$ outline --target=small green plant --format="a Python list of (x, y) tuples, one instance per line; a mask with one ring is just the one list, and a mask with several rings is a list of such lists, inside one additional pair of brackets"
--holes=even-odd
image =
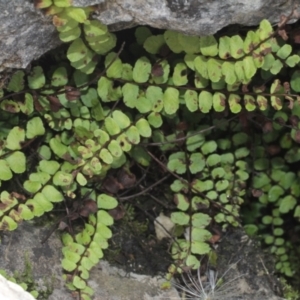
[(300, 298), (300, 295), (299, 291), (298, 291), (293, 288), (287, 283), (286, 279), (280, 278), (283, 288), (284, 298), (288, 300), (296, 300)]

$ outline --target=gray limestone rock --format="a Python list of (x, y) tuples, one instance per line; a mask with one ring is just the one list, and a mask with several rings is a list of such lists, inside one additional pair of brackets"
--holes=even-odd
[[(210, 35), (230, 24), (238, 24), (247, 26), (256, 25), (265, 18), (276, 24), (282, 14), (288, 15), (292, 10), (294, 4), (300, 4), (300, 0), (256, 0), (250, 1), (242, 0), (128, 0), (73, 0), (73, 6), (89, 6), (93, 4), (96, 8), (95, 17), (109, 26), (111, 30), (119, 30), (137, 25), (147, 25), (158, 28), (175, 30), (194, 35)], [(51, 21), (51, 17), (44, 16), (42, 12), (34, 8), (33, 0), (16, 0), (12, 1), (0, 0), (0, 72), (12, 68), (26, 68), (31, 61), (37, 59), (47, 51), (56, 47), (60, 44), (56, 30)]]
[(149, 25), (156, 28), (168, 29), (182, 32), (186, 34), (195, 35), (210, 35), (230, 24), (238, 24), (244, 26), (248, 26), (257, 25), (263, 19), (268, 19), (271, 23), (278, 24), (281, 14), (290, 15), (294, 4), (300, 3), (300, 1), (280, 0), (275, 2), (271, 0), (255, 0), (251, 1), (243, 0), (165, 0), (158, 1), (154, 0), (114, 0), (112, 1), (107, 1), (99, 7), (99, 18), (103, 23), (112, 25), (113, 28), (119, 29), (120, 25), (130, 27), (140, 24)]
[(57, 47), (60, 43), (55, 27), (52, 24), (51, 17), (45, 17), (41, 11), (35, 9), (33, 3), (28, 0), (13, 0), (15, 1), (0, 0), (0, 72), (6, 69), (15, 68), (26, 68), (31, 61), (38, 58), (50, 49)]

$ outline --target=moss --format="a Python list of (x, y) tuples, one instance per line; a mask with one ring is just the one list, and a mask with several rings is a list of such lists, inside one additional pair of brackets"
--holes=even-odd
[(300, 295), (299, 291), (295, 290), (292, 286), (287, 283), (286, 279), (282, 278), (280, 278), (280, 283), (281, 281), (284, 297), (285, 299), (290, 300), (296, 300), (300, 299)]

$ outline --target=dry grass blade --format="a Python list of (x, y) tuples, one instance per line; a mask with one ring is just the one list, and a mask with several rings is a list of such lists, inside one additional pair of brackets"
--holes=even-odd
[(237, 280), (245, 275), (245, 274), (240, 275), (226, 281), (225, 278), (229, 271), (234, 268), (239, 261), (231, 265), (221, 277), (218, 277), (218, 272), (214, 271), (212, 268), (208, 268), (206, 276), (201, 275), (199, 267), (197, 271), (197, 276), (193, 276), (189, 271), (186, 276), (182, 276), (182, 280), (183, 284), (175, 283), (174, 285), (182, 294), (182, 299), (209, 300), (231, 300), (235, 297), (239, 296), (240, 292), (238, 287)]

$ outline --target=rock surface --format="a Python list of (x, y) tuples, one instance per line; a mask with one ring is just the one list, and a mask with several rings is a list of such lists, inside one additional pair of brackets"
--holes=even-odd
[(0, 54), (0, 72), (6, 69), (13, 68), (26, 68), (31, 61), (38, 58), (50, 49), (57, 47), (60, 43), (56, 30), (52, 24), (51, 18), (44, 16), (41, 11), (35, 9), (32, 2), (27, 0), (13, 0), (15, 1), (0, 0)]
[[(119, 30), (141, 24), (159, 28), (181, 31), (187, 34), (202, 35), (211, 35), (229, 24), (252, 25), (257, 25), (262, 19), (267, 18), (274, 24), (278, 22), (281, 14), (289, 15), (294, 4), (300, 4), (300, 0), (293, 1), (289, 0), (255, 0), (251, 1), (243, 0), (160, 0), (73, 0), (73, 6), (82, 6), (97, 5), (96, 17), (105, 24), (110, 25), (111, 30)], [(32, 60), (37, 59), (47, 51), (56, 47), (60, 44), (56, 30), (52, 24), (50, 17), (46, 17), (38, 10), (34, 9), (33, 1), (27, 0), (16, 0), (12, 1), (0, 0), (0, 54), (0, 72), (9, 68), (26, 68)]]
[[(292, 1), (280, 0), (276, 1), (270, 0), (254, 0), (250, 1), (244, 0), (165, 0), (158, 1), (154, 0), (115, 0), (113, 1), (105, 1), (99, 8), (99, 18), (103, 23), (113, 25), (117, 29), (124, 26), (131, 27), (138, 24), (145, 24), (155, 28), (170, 29), (188, 34), (197, 35), (210, 35), (230, 24), (237, 24), (247, 26), (257, 25), (263, 19), (267, 19), (272, 23), (277, 24), (281, 14), (290, 15), (294, 4), (299, 4), (300, 0)], [(77, 1), (74, 1), (75, 6)]]

